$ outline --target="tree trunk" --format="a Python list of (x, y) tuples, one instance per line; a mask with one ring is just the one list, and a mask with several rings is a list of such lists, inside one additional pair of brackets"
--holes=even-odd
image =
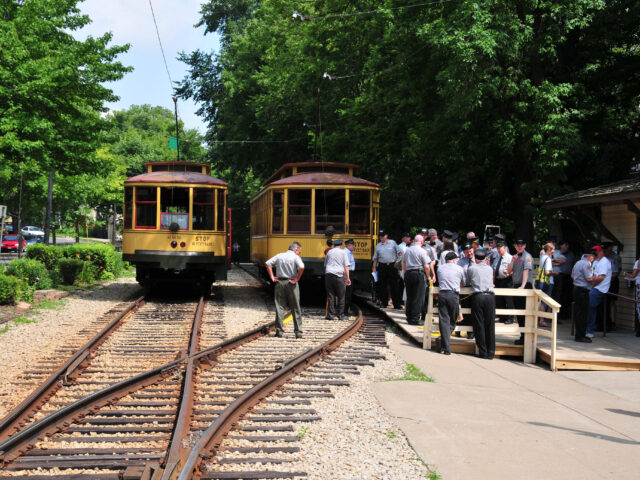
[(75, 243), (80, 243), (80, 242), (79, 223), (77, 219), (76, 220), (74, 223), (75, 231)]

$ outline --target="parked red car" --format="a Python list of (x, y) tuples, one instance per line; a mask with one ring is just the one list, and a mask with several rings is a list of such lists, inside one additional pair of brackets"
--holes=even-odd
[[(18, 235), (4, 235), (2, 238), (1, 252), (6, 252), (4, 251), (12, 252), (18, 252)], [(26, 243), (23, 238), (22, 245), (22, 251), (25, 251), (26, 247)]]

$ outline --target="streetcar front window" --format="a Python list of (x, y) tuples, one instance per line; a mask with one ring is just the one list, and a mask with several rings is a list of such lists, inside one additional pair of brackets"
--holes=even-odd
[(369, 191), (365, 190), (350, 190), (349, 197), (349, 231), (353, 234), (370, 234), (370, 219), (371, 195)]
[(315, 229), (316, 233), (323, 233), (330, 225), (334, 228), (336, 233), (345, 233), (345, 190), (337, 189), (317, 189), (315, 192)]
[(214, 230), (215, 216), (215, 189), (194, 188), (193, 199), (193, 223), (192, 228), (195, 230)]
[(182, 187), (161, 187), (161, 194), (160, 198), (161, 204), (161, 229), (170, 229), (172, 224), (176, 224), (180, 230), (187, 230), (189, 227), (189, 189)]
[(288, 215), (287, 220), (288, 224), (287, 229), (287, 233), (311, 233), (311, 190), (306, 190), (288, 189)]
[(156, 229), (156, 208), (157, 202), (156, 187), (136, 187), (136, 215), (135, 228)]

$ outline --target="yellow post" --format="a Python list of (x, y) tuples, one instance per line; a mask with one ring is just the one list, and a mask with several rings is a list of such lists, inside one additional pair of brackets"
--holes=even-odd
[(537, 320), (537, 315), (535, 307), (537, 295), (535, 290), (526, 290), (527, 294), (526, 301), (526, 305), (524, 342), (523, 363), (535, 363), (536, 359), (536, 340), (535, 327)]
[(433, 298), (436, 288), (432, 287), (429, 291), (428, 302), (428, 306), (427, 313), (425, 319), (423, 334), (423, 349), (429, 350), (431, 349), (432, 335), (431, 336), (433, 321)]

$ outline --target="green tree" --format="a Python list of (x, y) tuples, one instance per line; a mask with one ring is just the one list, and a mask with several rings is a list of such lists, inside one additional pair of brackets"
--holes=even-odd
[(221, 170), (231, 168), (238, 179), (250, 178), (246, 185), (230, 185), (243, 209), (249, 204), (241, 191), (270, 175), (281, 163), (317, 157), (329, 161), (352, 161), (363, 165), (361, 175), (382, 184), (382, 224), (395, 231), (415, 226), (479, 230), (484, 224), (499, 222), (508, 233), (534, 240), (534, 227), (547, 223), (544, 200), (569, 188), (578, 188), (623, 177), (638, 156), (639, 53), (640, 9), (638, 1), (477, 0), (409, 5), (398, 0), (301, 2), (294, 5), (310, 21), (292, 20), (292, 3), (277, 0), (224, 2), (212, 0), (203, 6), (203, 25), (222, 36), (221, 51), (215, 55), (198, 51), (182, 57), (191, 70), (179, 92), (202, 103), (200, 112), (209, 123), (210, 161)]
[(89, 37), (82, 42), (71, 35), (91, 20), (77, 9), (78, 0), (5, 0), (0, 7), (0, 109), (3, 113), (0, 123), (0, 175), (9, 187), (7, 194), (9, 207), (15, 212), (17, 204), (17, 188), (21, 171), (27, 183), (34, 182), (25, 192), (34, 196), (24, 196), (28, 211), (35, 211), (43, 202), (41, 186), (48, 174), (71, 176), (95, 171), (99, 166), (95, 154), (105, 123), (101, 116), (106, 101), (118, 99), (103, 83), (120, 79), (129, 69), (114, 59), (129, 46), (108, 46), (112, 34), (106, 34), (98, 38)]

